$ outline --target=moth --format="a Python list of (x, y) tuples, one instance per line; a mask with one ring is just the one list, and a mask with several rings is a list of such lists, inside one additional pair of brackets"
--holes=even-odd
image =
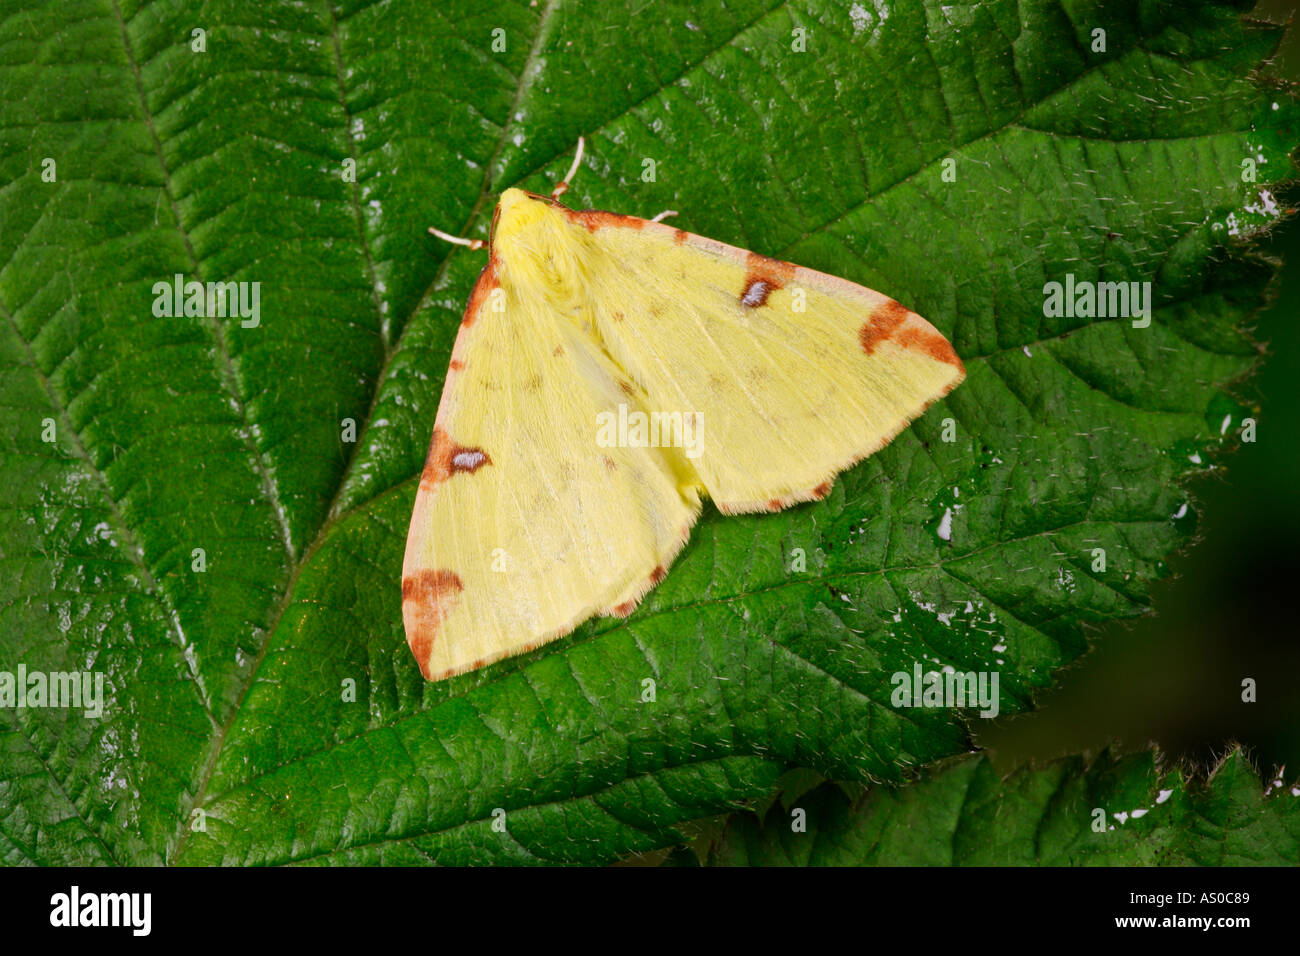
[[(837, 474), (878, 450), (965, 376), (953, 347), (929, 322), (885, 295), (854, 283), (673, 228), (660, 220), (565, 207), (558, 201), (581, 163), (581, 141), (572, 168), (548, 198), (511, 187), (501, 195), (490, 235), (488, 260), (473, 289), (455, 341), (410, 524), (403, 568), (402, 605), (406, 638), (425, 679), (440, 680), (536, 648), (597, 615), (627, 616), (663, 577), (686, 542), (707, 496), (723, 514), (770, 512), (826, 497)], [(483, 243), (432, 231), (445, 239), (481, 249)]]

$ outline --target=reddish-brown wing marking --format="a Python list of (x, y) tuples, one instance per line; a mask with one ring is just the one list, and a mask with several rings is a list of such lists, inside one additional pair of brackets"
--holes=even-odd
[(595, 232), (599, 229), (611, 226), (639, 229), (643, 228), (647, 220), (632, 216), (597, 210), (572, 210), (565, 207), (561, 207), (570, 221), (581, 224), (591, 232)]
[(897, 329), (906, 321), (909, 310), (896, 301), (889, 300), (875, 310), (861, 328), (859, 336), (864, 352), (869, 355), (873, 354), (878, 345), (890, 340)]
[(420, 571), (404, 578), (402, 584), (403, 609), (410, 647), (426, 679), (433, 679), (425, 669), (437, 632), (441, 624), (453, 611), (463, 589), (460, 579), (454, 572), (442, 569)]
[(473, 289), (461, 323), (464, 328), (471, 327), (479, 314), (487, 296), (500, 285), (497, 274), (498, 261), (494, 252), (478, 279)]
[(921, 350), (935, 360), (962, 369), (962, 365), (950, 342), (926, 323), (908, 321), (911, 311), (894, 300), (889, 300), (875, 309), (859, 331), (859, 338), (864, 352), (870, 356), (883, 342), (892, 341), (902, 348)]
[(745, 285), (739, 299), (741, 304), (749, 308), (756, 308), (765, 305), (771, 292), (784, 288), (793, 278), (797, 267), (790, 263), (749, 252), (746, 258), (746, 274)]

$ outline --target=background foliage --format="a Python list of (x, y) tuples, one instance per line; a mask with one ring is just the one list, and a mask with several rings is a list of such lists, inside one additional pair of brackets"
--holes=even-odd
[(1209, 781), (1187, 780), (1179, 770), (1160, 770), (1151, 752), (1120, 757), (1107, 753), (1089, 766), (1076, 757), (1035, 769), (1024, 768), (1001, 780), (985, 756), (963, 759), (909, 787), (852, 795), (826, 783), (797, 801), (807, 815), (808, 831), (793, 833), (789, 807), (774, 805), (761, 828), (753, 815), (738, 813), (709, 856), (714, 865), (1071, 866), (1288, 866), (1300, 859), (1300, 789), (1275, 779), (1262, 794), (1259, 780), (1240, 751), (1231, 752), (1215, 767)]
[[(1268, 344), (1268, 357), (1250, 386), (1262, 400), (1260, 420), (1273, 434), (1241, 447), (1223, 467), (1191, 478), (1188, 485), (1198, 513), (1196, 543), (1170, 559), (1174, 576), (1153, 588), (1154, 613), (1097, 630), (1089, 656), (1039, 699), (1042, 710), (1031, 720), (982, 721), (975, 729), (978, 743), (989, 748), (997, 766), (1007, 771), (1032, 758), (1048, 758), (1118, 743), (1130, 749), (1143, 749), (1155, 740), (1166, 753), (1191, 760), (1207, 769), (1234, 740), (1250, 744), (1250, 755), (1264, 771), (1276, 766), (1300, 767), (1300, 644), (1295, 642), (1290, 584), (1300, 573), (1296, 544), (1300, 534), (1300, 444), (1290, 438), (1287, 424), (1300, 416), (1300, 296), (1300, 229), (1292, 218), (1259, 240), (1265, 252), (1287, 264), (1279, 276), (1276, 298), (1259, 317), (1255, 337)], [(1300, 33), (1289, 29), (1268, 71), (1292, 82), (1300, 79)], [(1289, 0), (1262, 0), (1250, 14), (1285, 24), (1296, 9)], [(1255, 705), (1242, 706), (1239, 681), (1244, 676), (1254, 676), (1263, 688)]]

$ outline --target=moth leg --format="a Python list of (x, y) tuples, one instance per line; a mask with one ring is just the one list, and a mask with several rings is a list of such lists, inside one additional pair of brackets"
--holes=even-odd
[(677, 216), (678, 212), (674, 210), (664, 210), (653, 217), (648, 221), (655, 222), (660, 222), (664, 219), (670, 216)]

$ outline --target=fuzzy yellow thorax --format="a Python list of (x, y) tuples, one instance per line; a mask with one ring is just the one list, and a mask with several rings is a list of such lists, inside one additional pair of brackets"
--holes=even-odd
[(583, 294), (588, 278), (589, 259), (592, 254), (587, 229), (570, 221), (562, 208), (534, 197), (520, 189), (505, 190), (499, 201), (499, 213), (493, 238), (493, 249), (498, 260), (502, 284), (507, 287), (524, 288), (543, 295), (558, 306)]

